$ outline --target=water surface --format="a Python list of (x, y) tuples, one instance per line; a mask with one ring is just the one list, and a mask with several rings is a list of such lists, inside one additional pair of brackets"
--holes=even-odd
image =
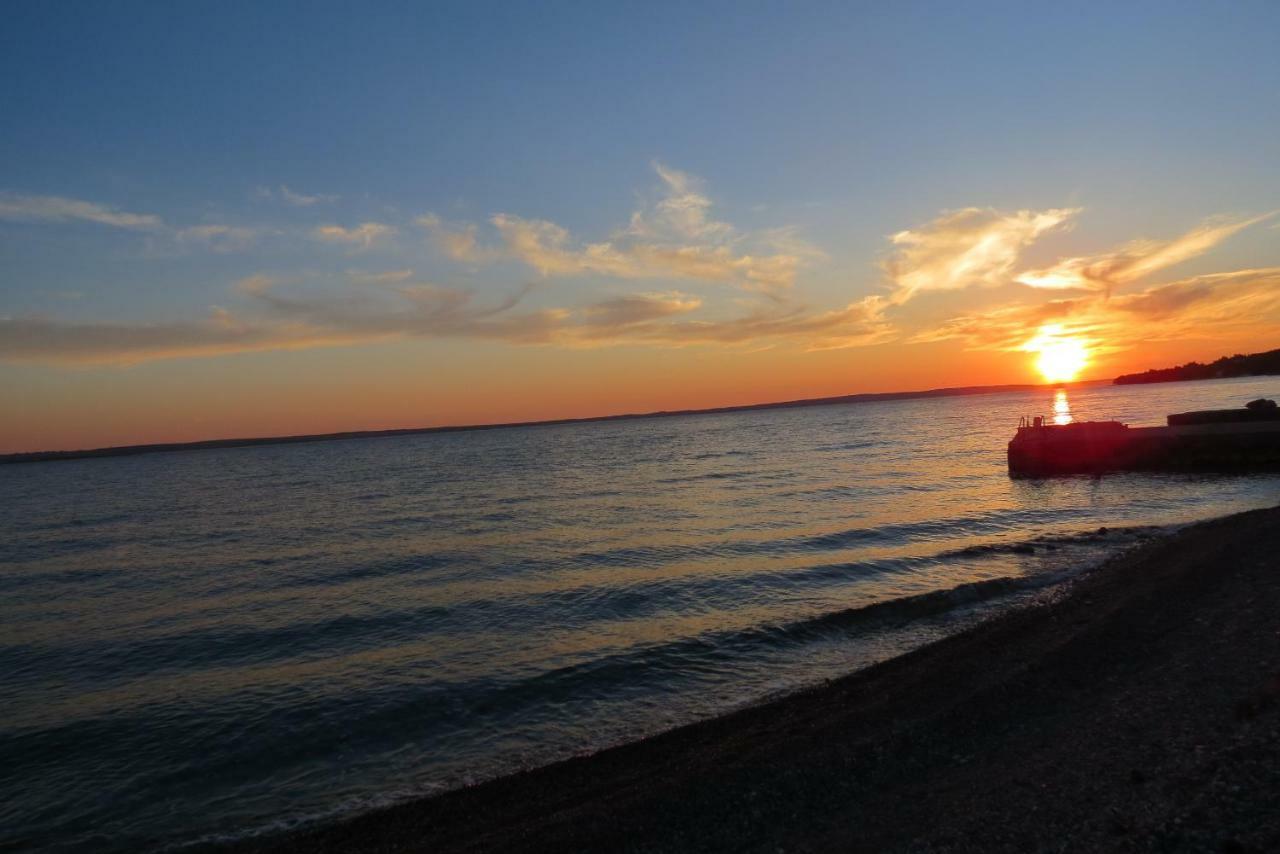
[(61, 850), (132, 850), (259, 831), (352, 812), (586, 751), (719, 712), (885, 658), (1045, 591), (1052, 583), (1163, 526), (1277, 503), (1280, 478), (1131, 474), (1013, 482), (1005, 473), (1004, 448), (1020, 415), (1159, 423), (1167, 412), (1236, 404), (1280, 392), (1280, 379), (1074, 389), (1063, 398), (1032, 392), (95, 459), (0, 467), (0, 845)]

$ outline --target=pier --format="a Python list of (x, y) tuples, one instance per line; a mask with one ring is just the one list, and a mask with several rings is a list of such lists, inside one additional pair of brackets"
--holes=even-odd
[(1036, 477), (1129, 470), (1142, 471), (1221, 471), (1234, 472), (1280, 470), (1280, 411), (1273, 400), (1257, 400), (1240, 409), (1169, 414), (1166, 426), (1132, 427), (1117, 421), (1097, 421), (1053, 424), (1041, 417), (1023, 420), (1008, 447), (1008, 469), (1012, 477)]

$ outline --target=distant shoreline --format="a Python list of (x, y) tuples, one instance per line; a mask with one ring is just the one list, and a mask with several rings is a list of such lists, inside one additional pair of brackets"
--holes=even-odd
[(1192, 362), (1177, 367), (1148, 370), (1144, 372), (1120, 375), (1113, 382), (1117, 385), (1129, 385), (1267, 376), (1280, 375), (1280, 348), (1262, 353), (1224, 357), (1208, 364)]
[(77, 450), (24, 452), (0, 455), (0, 465), (137, 455), (166, 452), (219, 449), (281, 444), (309, 443), (353, 439), (381, 438), (410, 435), (504, 429), (727, 413), (761, 410), (976, 395), (1066, 387), (1084, 387), (1111, 383), (1111, 380), (1088, 380), (1062, 384), (1015, 384), (959, 387), (897, 392), (868, 393), (697, 409), (665, 410), (651, 412), (530, 421), (353, 431), (285, 436), (218, 439), (168, 443), (156, 443)]

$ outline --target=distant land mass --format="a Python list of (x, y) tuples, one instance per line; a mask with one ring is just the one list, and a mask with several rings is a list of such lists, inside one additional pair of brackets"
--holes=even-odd
[(1116, 385), (1139, 384), (1242, 377), (1251, 376), (1280, 375), (1280, 349), (1248, 355), (1239, 354), (1221, 358), (1209, 364), (1192, 362), (1176, 367), (1150, 370), (1140, 373), (1121, 375), (1113, 381)]
[[(736, 412), (767, 409), (788, 408), (986, 394), (1040, 389), (1047, 386), (1034, 384), (1001, 385), (961, 387), (913, 391), (859, 394), (699, 409), (689, 409), (537, 421), (356, 431), (288, 436), (220, 439), (186, 442), (133, 445), (80, 450), (27, 452), (0, 455), (0, 465), (7, 464), (135, 455), (162, 452), (229, 448), (262, 445), (302, 443), (509, 428), (515, 428)], [(1071, 382), (1068, 386), (1089, 386), (1104, 381)]]

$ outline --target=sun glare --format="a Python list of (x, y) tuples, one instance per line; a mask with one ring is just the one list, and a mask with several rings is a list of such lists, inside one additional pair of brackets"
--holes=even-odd
[(1048, 383), (1068, 382), (1076, 379), (1089, 361), (1089, 349), (1083, 340), (1063, 334), (1061, 328), (1053, 325), (1043, 327), (1034, 339), (1025, 346), (1028, 351), (1039, 353), (1034, 363), (1037, 369)]

